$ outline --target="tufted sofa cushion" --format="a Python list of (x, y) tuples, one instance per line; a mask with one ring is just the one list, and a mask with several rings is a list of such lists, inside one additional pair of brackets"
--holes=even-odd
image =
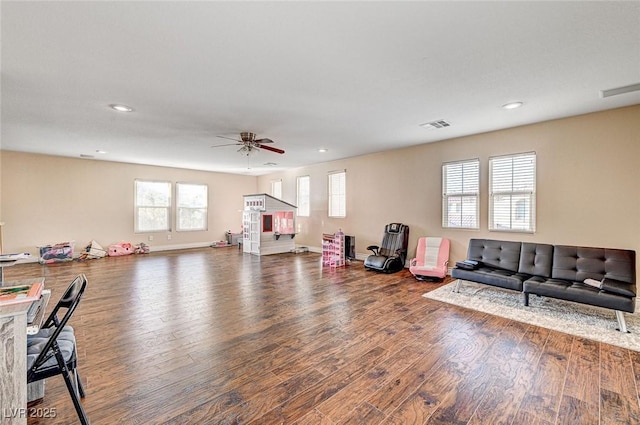
[(494, 240), (482, 239), (471, 239), (468, 248), (468, 258), (474, 260), (478, 261), (487, 266), (498, 268), (515, 272), (518, 272), (521, 248), (521, 242), (515, 242)]
[(553, 254), (554, 249), (552, 245), (536, 243), (529, 243), (523, 242), (521, 251), (518, 272), (524, 274), (546, 277), (551, 277)]
[(635, 272), (635, 251), (614, 249), (556, 245), (554, 249), (552, 273), (552, 278), (580, 282), (588, 278), (599, 280), (606, 277), (620, 281), (635, 284), (636, 279)]
[(581, 283), (562, 279), (544, 278), (538, 276), (534, 276), (524, 282), (524, 293), (531, 293), (543, 296), (571, 301), (616, 310), (630, 312), (634, 312), (635, 306), (635, 297), (622, 296), (613, 292), (601, 290)]
[(523, 282), (531, 276), (525, 275), (509, 270), (502, 269), (483, 266), (481, 266), (474, 270), (466, 270), (455, 267), (452, 271), (451, 276), (456, 279), (468, 280), (518, 291), (522, 291), (523, 287)]
[(518, 272), (519, 267), (521, 247), (521, 242), (515, 242), (481, 239), (471, 239), (468, 248), (468, 259), (474, 260), (479, 262), (479, 268), (472, 270), (465, 270), (457, 267), (452, 270), (452, 277), (457, 279), (468, 280), (519, 291), (523, 290), (523, 283), (530, 275)]

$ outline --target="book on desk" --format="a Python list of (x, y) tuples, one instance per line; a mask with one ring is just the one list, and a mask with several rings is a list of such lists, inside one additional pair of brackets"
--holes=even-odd
[(9, 305), (26, 302), (32, 302), (38, 300), (42, 293), (44, 284), (42, 280), (30, 283), (22, 284), (11, 286), (0, 286), (0, 306)]

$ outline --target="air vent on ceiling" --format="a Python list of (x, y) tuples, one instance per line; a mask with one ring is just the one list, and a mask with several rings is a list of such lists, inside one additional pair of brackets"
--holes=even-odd
[(94, 158), (94, 156), (92, 155), (84, 154), (80, 154), (80, 157), (83, 158)]
[(606, 90), (601, 90), (601, 97), (604, 98), (636, 91), (640, 91), (640, 83), (635, 84)]
[(420, 124), (420, 126), (426, 129), (432, 130), (433, 129), (438, 129), (448, 127), (452, 124), (444, 120), (435, 120), (437, 121), (427, 122), (429, 123)]

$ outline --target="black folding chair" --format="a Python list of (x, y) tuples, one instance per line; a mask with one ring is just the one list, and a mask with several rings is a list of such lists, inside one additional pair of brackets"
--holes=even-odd
[[(58, 375), (62, 375), (70, 394), (80, 421), (84, 425), (89, 423), (79, 398), (86, 395), (77, 371), (77, 355), (76, 342), (73, 328), (66, 325), (78, 305), (87, 285), (87, 278), (82, 273), (73, 280), (48, 317), (38, 333), (27, 338), (27, 383), (35, 382)], [(61, 318), (57, 317), (64, 312)]]

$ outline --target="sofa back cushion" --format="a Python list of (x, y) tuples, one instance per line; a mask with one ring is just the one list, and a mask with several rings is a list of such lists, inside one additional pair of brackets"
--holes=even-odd
[(605, 277), (629, 283), (635, 284), (636, 278), (635, 261), (635, 251), (628, 250), (571, 246), (555, 245), (553, 252), (552, 278), (564, 279), (573, 281), (582, 282), (587, 278), (599, 280)]
[(545, 244), (523, 242), (520, 257), (518, 272), (547, 278), (551, 277), (553, 257), (553, 245)]
[(521, 242), (504, 241), (484, 239), (471, 239), (469, 243), (468, 252), (468, 258), (474, 260), (479, 261), (488, 266), (509, 270), (514, 272), (518, 271), (521, 247)]

